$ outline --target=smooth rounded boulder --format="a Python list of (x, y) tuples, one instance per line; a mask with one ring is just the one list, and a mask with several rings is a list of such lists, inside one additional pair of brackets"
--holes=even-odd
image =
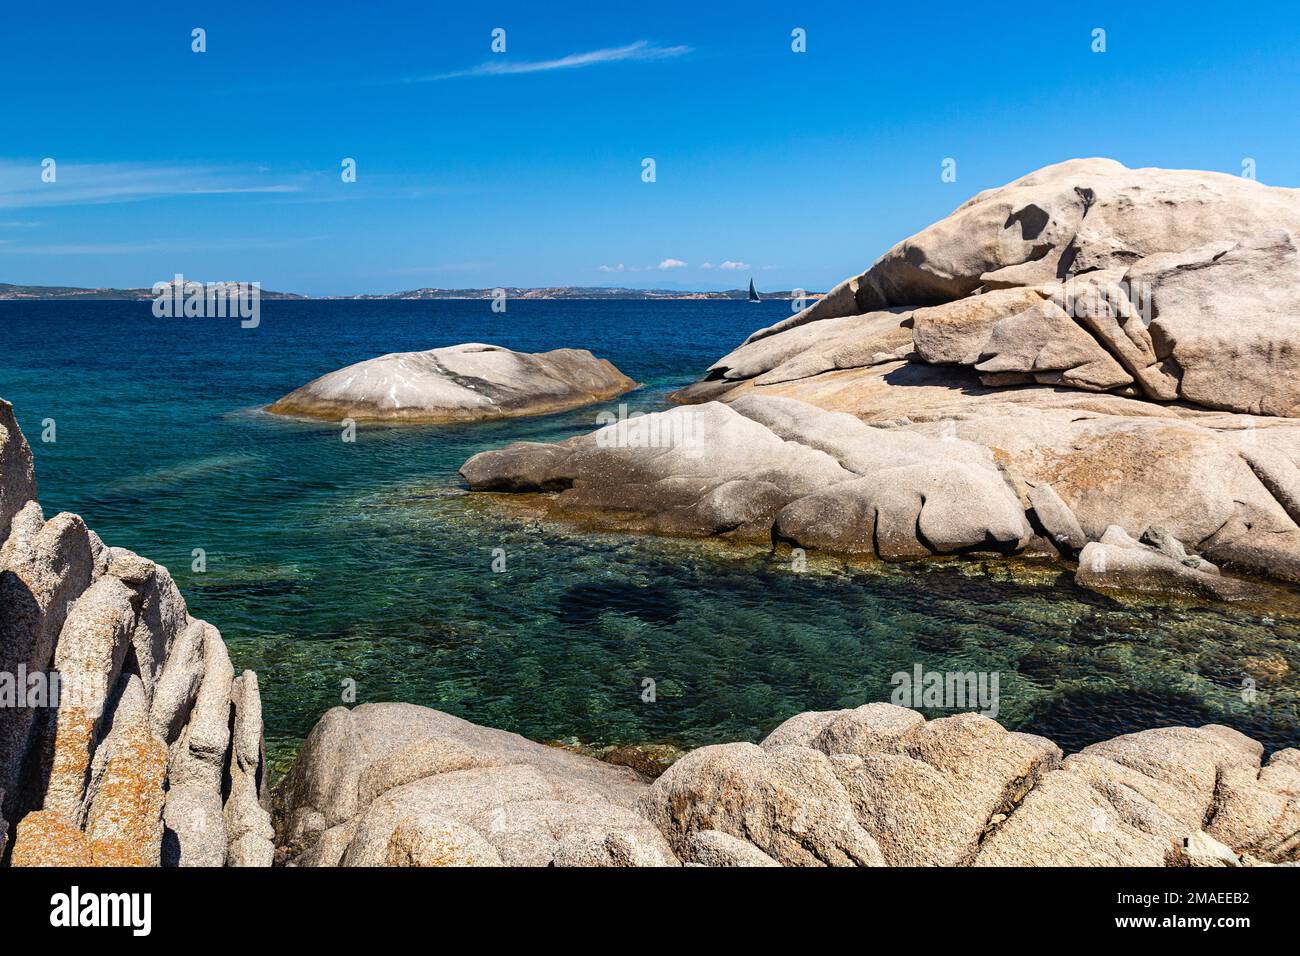
[(636, 388), (638, 384), (620, 372), (613, 364), (583, 349), (559, 349), (537, 354), (522, 353), (492, 345), (471, 343), (417, 352), (393, 353), (362, 361), (324, 375), (282, 397), (266, 409), (273, 414), (330, 420), (383, 421), (418, 423), (443, 423), (521, 417), (562, 411), (614, 398)]

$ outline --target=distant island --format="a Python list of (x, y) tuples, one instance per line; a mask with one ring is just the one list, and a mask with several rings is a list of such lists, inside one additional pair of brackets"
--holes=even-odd
[[(748, 299), (746, 288), (721, 291), (692, 291), (603, 287), (560, 286), (535, 288), (502, 287), (508, 298), (523, 299), (624, 299), (647, 300)], [(0, 300), (151, 300), (156, 296), (151, 288), (87, 288), (56, 286), (37, 286), (0, 283)], [(327, 299), (399, 300), (458, 299), (492, 299), (496, 288), (468, 288), (462, 289), (421, 288), (391, 293), (344, 296), (308, 296), (262, 289), (261, 296), (265, 299)], [(810, 302), (821, 298), (823, 293), (780, 290), (760, 294), (765, 299), (789, 300), (801, 295)]]

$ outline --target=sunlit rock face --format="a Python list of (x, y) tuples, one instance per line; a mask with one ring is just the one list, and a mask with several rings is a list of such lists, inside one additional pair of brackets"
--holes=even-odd
[[(1300, 275), (1295, 236), (1300, 235), (1300, 193), (1217, 173), (1128, 168), (1109, 160), (1088, 158), (1051, 166), (970, 199), (948, 217), (902, 242), (807, 309), (752, 335), (673, 398), (694, 408), (700, 440), (693, 457), (624, 440), (600, 449), (592, 436), (545, 446), (517, 446), (475, 457), (462, 470), (472, 490), (556, 492), (549, 510), (611, 525), (695, 534), (764, 537), (802, 547), (895, 559), (976, 552), (1057, 556), (1070, 561), (1113, 526), (1137, 541), (1155, 527), (1220, 569), (1300, 582)], [(1233, 582), (1159, 573), (1160, 560), (1135, 551), (1115, 555), (1109, 572), (1084, 575), (1091, 586), (1242, 598)], [(794, 448), (821, 450), (848, 474), (796, 464)]]
[(1300, 751), (1280, 749), (1265, 762), (1258, 742), (1218, 725), (1153, 729), (1101, 741), (1068, 757), (1045, 737), (1010, 731), (977, 712), (927, 720), (914, 709), (874, 702), (851, 710), (798, 713), (759, 743), (729, 743), (699, 748), (682, 756), (653, 782), (631, 770), (476, 725), (441, 712), (403, 703), (331, 709), (310, 733), (282, 790), (279, 840), (292, 864), (317, 866), (981, 866), (990, 865), (1077, 866), (1249, 865), (1295, 862), (1300, 849), (1294, 836), (1300, 820)]

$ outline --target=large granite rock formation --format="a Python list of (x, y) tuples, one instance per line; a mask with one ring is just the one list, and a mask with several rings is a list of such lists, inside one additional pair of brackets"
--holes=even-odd
[(308, 738), (278, 799), (284, 804), (279, 839), (297, 865), (422, 866), (488, 865), (701, 866), (1060, 865), (1153, 866), (1295, 862), (1300, 856), (1300, 750), (1280, 750), (1261, 766), (1262, 746), (1225, 726), (1163, 728), (1117, 737), (1067, 757), (1047, 738), (1007, 731), (990, 719), (970, 713), (928, 721), (914, 711), (882, 703), (842, 711), (802, 713), (780, 726), (759, 745), (736, 743), (705, 747), (686, 754), (653, 783), (630, 771), (412, 705), (378, 704), (327, 712)]
[(11, 406), (0, 399), (0, 699), (0, 750), (0, 856), (19, 866), (64, 865), (269, 865), (273, 854), (257, 678), (249, 671), (236, 679), (220, 634), (211, 625), (191, 617), (167, 569), (124, 549), (105, 546), (78, 516), (65, 513), (46, 519), (36, 498), (31, 452), (14, 419)]
[[(1133, 389), (1155, 400), (1183, 399), (1206, 407), (1283, 416), (1300, 415), (1300, 324), (1300, 283), (1296, 282), (1296, 236), (1300, 234), (1300, 193), (1225, 174), (1163, 169), (1129, 169), (1111, 160), (1086, 158), (1046, 167), (1003, 187), (980, 192), (945, 219), (890, 248), (869, 270), (844, 282), (800, 314), (752, 335), (751, 343), (808, 323), (897, 309), (939, 306), (1001, 291), (977, 316), (968, 303), (954, 316), (927, 313), (916, 324), (956, 326), (971, 347), (964, 355), (937, 348), (924, 331), (916, 335), (917, 352), (925, 362), (959, 361), (989, 373), (1018, 373), (1037, 381), (1094, 390)], [(1051, 301), (1026, 304), (1030, 290)], [(728, 377), (751, 377), (740, 369), (727, 369)]]
[[(632, 422), (641, 433), (698, 438), (687, 455), (610, 431), (551, 446), (516, 446), (472, 458), (461, 471), (473, 490), (558, 492), (549, 510), (618, 526), (777, 538), (806, 547), (895, 558), (966, 551), (1028, 552), (1074, 559), (1113, 526), (1135, 540), (1156, 528), (1220, 568), (1300, 582), (1300, 417), (1300, 284), (1293, 241), (1300, 232), (1300, 192), (1212, 173), (1128, 169), (1109, 160), (1077, 160), (1053, 166), (973, 198), (946, 219), (911, 237), (804, 311), (755, 334), (674, 398), (698, 407), (665, 412), (663, 422)], [(1134, 550), (1084, 578), (1089, 586), (1165, 591), (1174, 580), (1165, 565)], [(1212, 583), (1188, 573), (1171, 589), (1203, 596), (1240, 597), (1244, 592), (1225, 576)], [(827, 452), (847, 474), (797, 466), (790, 444)], [(1018, 530), (1004, 488), (1016, 499), (1033, 533)], [(958, 533), (929, 532), (953, 511)], [(896, 448), (918, 456), (900, 473)], [(849, 443), (868, 453), (845, 459)], [(791, 398), (814, 408), (792, 413)]]
[(638, 386), (609, 362), (580, 349), (560, 349), (538, 354), (520, 353), (496, 346), (473, 343), (419, 352), (394, 353), (363, 361), (327, 374), (288, 394), (268, 407), (271, 413), (333, 420), (392, 421), (428, 423), (485, 420), (543, 414), (565, 410), (613, 398)]
[[(1015, 493), (999, 471), (987, 449), (972, 443), (870, 427), (856, 418), (787, 399), (747, 397), (730, 404), (714, 403), (614, 423), (598, 432), (556, 444), (518, 443), (498, 452), (479, 453), (461, 471), (473, 490), (561, 489), (552, 509), (571, 516), (597, 515), (606, 523), (671, 533), (725, 534), (733, 537), (767, 539), (774, 533), (799, 544), (897, 559), (978, 549), (1018, 549), (1032, 533)], [(657, 425), (661, 434), (676, 436), (659, 447), (647, 450), (638, 431)]]
[(634, 809), (647, 784), (636, 772), (473, 724), (434, 710), (406, 704), (375, 704), (330, 710), (310, 733), (276, 798), (281, 807), (280, 839), (292, 864), (314, 866), (672, 865), (677, 861), (660, 833)]

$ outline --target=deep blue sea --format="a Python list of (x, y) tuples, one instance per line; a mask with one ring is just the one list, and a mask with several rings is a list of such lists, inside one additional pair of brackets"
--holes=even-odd
[[(0, 302), (0, 396), (12, 402), (35, 453), (42, 505), (79, 513), (109, 544), (129, 547), (169, 567), (195, 614), (220, 627), (236, 663), (260, 674), (269, 747), (280, 762), (354, 681), (357, 701), (409, 700), (533, 737), (601, 744), (665, 742), (685, 746), (760, 737), (792, 713), (888, 699), (898, 670), (998, 672), (1001, 722), (1049, 735), (1069, 750), (1120, 732), (1173, 723), (1226, 722), (1274, 747), (1300, 743), (1300, 615), (1290, 605), (1266, 610), (1162, 600), (1121, 601), (1077, 589), (1066, 574), (965, 561), (896, 568), (815, 558), (801, 575), (759, 547), (579, 533), (504, 514), (462, 494), (457, 469), (471, 454), (519, 439), (552, 440), (591, 430), (603, 405), (536, 419), (456, 426), (360, 426), (355, 443), (342, 442), (338, 426), (268, 417), (261, 407), (324, 372), (382, 353), (481, 341), (525, 351), (586, 346), (645, 385), (624, 399), (631, 410), (652, 410), (755, 329), (788, 314), (785, 302), (511, 301), (501, 314), (484, 301), (263, 302), (260, 327), (243, 330), (234, 319), (154, 319), (148, 302)], [(492, 572), (493, 548), (505, 548), (507, 571)], [(206, 552), (206, 571), (192, 570), (194, 548)], [(644, 679), (655, 680), (655, 701), (642, 701)], [(54, 420), (55, 442), (40, 441), (46, 419)]]

